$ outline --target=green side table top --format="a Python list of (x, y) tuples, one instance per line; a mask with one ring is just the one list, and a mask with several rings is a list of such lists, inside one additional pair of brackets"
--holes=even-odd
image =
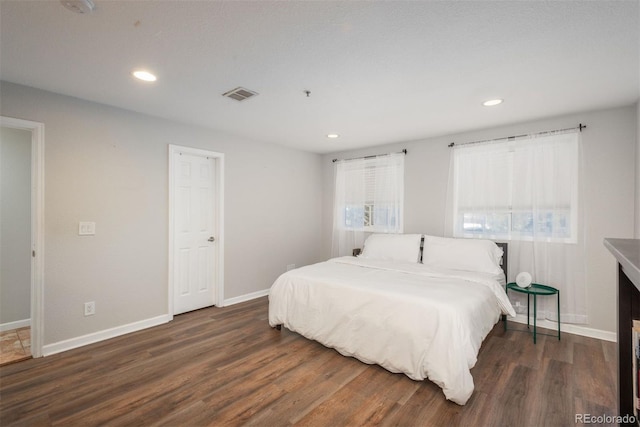
[(526, 288), (519, 287), (515, 282), (507, 283), (507, 289), (527, 294), (536, 295), (553, 295), (558, 293), (558, 289), (547, 285), (532, 283), (530, 287)]

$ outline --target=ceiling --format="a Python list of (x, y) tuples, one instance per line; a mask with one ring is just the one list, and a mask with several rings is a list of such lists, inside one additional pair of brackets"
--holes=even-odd
[[(634, 104), (639, 97), (640, 17), (639, 1), (475, 1), (369, 2), (323, 1), (134, 1), (94, 0), (96, 10), (83, 15), (70, 12), (58, 1), (1, 1), (0, 6), (0, 79), (187, 123), (200, 125), (253, 140), (276, 143), (311, 152), (323, 153), (424, 138), (571, 113)], [(239, 86), (258, 92), (258, 96), (239, 102), (220, 95)], [(133, 80), (131, 71), (144, 67), (159, 76), (154, 84)], [(504, 103), (495, 107), (483, 107), (482, 101), (503, 97)], [(341, 135), (338, 139), (327, 139), (329, 132)]]

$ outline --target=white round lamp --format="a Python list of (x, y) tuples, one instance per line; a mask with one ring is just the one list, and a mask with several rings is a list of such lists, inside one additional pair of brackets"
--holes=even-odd
[(517, 286), (518, 286), (522, 288), (527, 288), (531, 286), (532, 282), (532, 276), (527, 272), (520, 272), (516, 277), (516, 281), (515, 279)]

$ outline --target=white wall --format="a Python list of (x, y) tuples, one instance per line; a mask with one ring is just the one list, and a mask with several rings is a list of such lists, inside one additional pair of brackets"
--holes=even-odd
[(638, 114), (635, 106), (566, 116), (496, 128), (403, 143), (398, 143), (324, 156), (323, 225), (323, 252), (325, 257), (330, 257), (333, 185), (333, 158), (343, 158), (389, 152), (406, 148), (408, 152), (405, 162), (405, 233), (423, 233), (444, 236), (444, 216), (448, 178), (450, 148), (446, 145), (451, 142), (462, 142), (573, 127), (580, 123), (587, 124), (588, 128), (582, 133), (586, 174), (585, 188), (588, 198), (586, 207), (588, 280), (587, 285), (589, 328), (612, 332), (616, 330), (616, 262), (602, 244), (605, 237), (631, 238), (634, 234), (635, 179), (637, 128)]
[(0, 127), (0, 274), (0, 324), (30, 319), (31, 256), (31, 131)]
[[(23, 86), (1, 82), (2, 115), (45, 123), (45, 210), (44, 345), (167, 314), (168, 206), (167, 144), (177, 144), (225, 153), (225, 299), (268, 289), (278, 275), (285, 271), (288, 264), (301, 265), (319, 261), (321, 253), (321, 156), (277, 146), (253, 142), (203, 128), (169, 121)], [(96, 221), (96, 236), (77, 236), (78, 221)], [(97, 314), (91, 317), (83, 317), (83, 304), (95, 300)]]

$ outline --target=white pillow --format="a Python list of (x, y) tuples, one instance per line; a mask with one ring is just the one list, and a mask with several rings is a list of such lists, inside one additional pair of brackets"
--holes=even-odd
[(423, 264), (430, 266), (434, 266), (449, 269), (479, 272), (494, 274), (499, 274), (503, 273), (500, 264), (503, 253), (503, 250), (490, 240), (434, 237), (436, 236), (425, 236), (423, 252)]
[(422, 234), (372, 234), (366, 239), (361, 257), (367, 259), (371, 259), (418, 263), (420, 256), (420, 246)]

